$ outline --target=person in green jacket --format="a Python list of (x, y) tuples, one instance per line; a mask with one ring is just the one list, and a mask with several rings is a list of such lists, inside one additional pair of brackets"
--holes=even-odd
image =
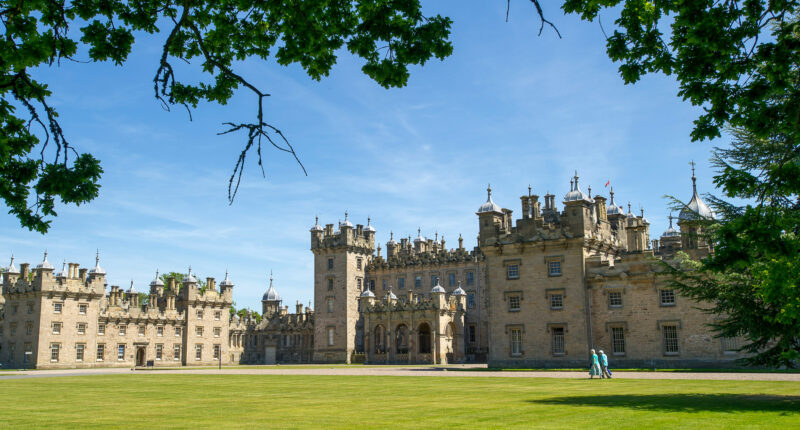
[(598, 357), (595, 350), (591, 348), (591, 360), (590, 375), (590, 379), (593, 379), (594, 376), (600, 376), (602, 377), (598, 359)]

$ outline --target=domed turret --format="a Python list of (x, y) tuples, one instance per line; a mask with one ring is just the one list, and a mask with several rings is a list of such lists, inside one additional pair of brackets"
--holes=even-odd
[(269, 301), (278, 302), (282, 300), (279, 295), (274, 288), (273, 283), (272, 271), (270, 274), (270, 284), (268, 289), (266, 293), (262, 296), (262, 301)]
[(353, 224), (348, 220), (348, 213), (346, 210), (345, 215), (345, 220), (339, 224), (340, 228), (345, 227), (353, 228)]
[(694, 162), (692, 162), (692, 178), (693, 194), (689, 203), (683, 208), (679, 214), (679, 221), (692, 221), (700, 219), (716, 219), (715, 213), (713, 211), (700, 197), (696, 188), (696, 180)]
[(642, 207), (640, 210), (642, 223), (645, 224), (650, 224), (649, 220), (644, 216), (644, 211)]
[(421, 236), (421, 228), (418, 227), (418, 235), (414, 240), (415, 243), (421, 242), (425, 242), (425, 238)]
[(96, 263), (95, 267), (90, 270), (89, 273), (92, 274), (100, 274), (104, 275), (105, 271), (99, 266), (99, 250), (97, 250), (96, 255)]
[(461, 288), (461, 283), (459, 280), (456, 290), (454, 290), (453, 294), (456, 296), (465, 296), (467, 295), (465, 291)]
[(374, 233), (376, 231), (374, 227), (371, 226), (371, 219), (372, 218), (368, 217), (368, 223), (366, 227), (364, 229), (365, 232), (372, 232)]
[(394, 245), (397, 243), (393, 240), (393, 232), (390, 231), (390, 239), (387, 243), (387, 246)]
[(191, 266), (189, 266), (187, 274), (183, 279), (182, 282), (185, 283), (197, 283), (197, 279), (195, 277), (191, 272)]
[(632, 203), (628, 202), (628, 212), (626, 215), (627, 218), (636, 218), (635, 213), (634, 215), (631, 209), (631, 204)]
[(7, 269), (6, 272), (10, 274), (14, 274), (17, 275), (20, 273), (18, 269), (15, 267), (14, 262), (14, 257), (12, 253), (10, 264)]
[(129, 287), (128, 293), (131, 294), (136, 294), (138, 293), (134, 286), (134, 282), (135, 281), (131, 280), (130, 289)]
[(439, 284), (437, 280), (437, 285), (432, 288), (431, 293), (442, 293), (442, 294), (446, 293), (446, 290), (440, 285)]
[(67, 269), (66, 260), (64, 260), (62, 264), (62, 268), (61, 270), (57, 275), (57, 277), (62, 278), (66, 278), (67, 276)]
[(663, 232), (662, 237), (680, 237), (680, 232), (679, 232), (673, 228), (673, 220), (674, 218), (671, 213), (668, 218), (669, 218), (669, 225), (668, 229)]
[(494, 212), (502, 214), (502, 209), (498, 205), (494, 203), (491, 197), (491, 186), (489, 185), (487, 189), (487, 201), (478, 208), (477, 214)]
[(158, 270), (156, 270), (155, 278), (151, 281), (150, 286), (155, 287), (164, 287), (164, 282), (160, 279)]
[(624, 209), (616, 204), (614, 198), (614, 194), (613, 187), (612, 185), (610, 192), (610, 202), (608, 207), (606, 211), (607, 215), (619, 215), (624, 214)]
[(584, 201), (589, 203), (593, 203), (593, 200), (587, 195), (582, 192), (579, 187), (578, 182), (579, 177), (576, 170), (574, 178), (574, 186), (573, 184), (573, 180), (570, 181), (570, 192), (567, 193), (564, 198), (564, 202), (579, 201)]
[(228, 276), (228, 272), (226, 269), (225, 278), (222, 282), (221, 280), (220, 286), (233, 286), (233, 284), (231, 280), (230, 280)]
[(375, 296), (373, 292), (367, 288), (360, 294), (360, 297), (365, 298), (374, 298)]
[(47, 251), (45, 250), (44, 254), (44, 258), (42, 262), (35, 267), (38, 269), (47, 269), (52, 270), (55, 268), (48, 262), (47, 257)]
[(318, 216), (316, 216), (315, 219), (315, 225), (309, 230), (312, 232), (323, 231), (323, 228), (319, 225), (318, 220)]

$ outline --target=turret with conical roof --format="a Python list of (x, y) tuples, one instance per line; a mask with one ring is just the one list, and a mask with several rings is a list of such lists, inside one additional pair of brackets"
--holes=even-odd
[(268, 290), (264, 294), (262, 297), (262, 314), (267, 317), (276, 313), (280, 310), (281, 298), (275, 289), (273, 283), (273, 276), (272, 271), (270, 271), (269, 284)]
[(715, 213), (711, 209), (701, 198), (697, 191), (695, 171), (695, 164), (692, 160), (690, 164), (692, 169), (692, 196), (688, 204), (685, 205), (679, 213), (678, 222), (682, 239), (682, 247), (694, 258), (701, 258), (706, 255), (711, 251), (711, 246), (705, 237), (705, 224), (716, 219)]

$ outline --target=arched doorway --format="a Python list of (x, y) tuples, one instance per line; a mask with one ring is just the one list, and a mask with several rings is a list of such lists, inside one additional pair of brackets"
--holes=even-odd
[(418, 348), (419, 348), (418, 352), (421, 354), (431, 354), (431, 330), (430, 326), (426, 323), (421, 323), (418, 329)]
[(451, 363), (455, 361), (455, 350), (456, 346), (455, 335), (455, 326), (451, 321), (446, 327), (444, 343), (443, 347), (447, 363)]
[(145, 348), (143, 347), (139, 347), (137, 348), (136, 357), (136, 366), (144, 367), (146, 365), (145, 358)]
[(375, 338), (374, 342), (375, 350), (374, 349), (375, 354), (386, 354), (386, 330), (382, 325), (378, 325), (375, 329)]
[(407, 354), (409, 350), (408, 342), (409, 338), (408, 327), (404, 324), (400, 324), (396, 329), (395, 333), (396, 353), (401, 354)]

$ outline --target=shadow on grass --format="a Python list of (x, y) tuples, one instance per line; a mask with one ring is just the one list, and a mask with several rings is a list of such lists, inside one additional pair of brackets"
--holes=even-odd
[(676, 394), (642, 395), (611, 395), (555, 397), (527, 401), (531, 403), (557, 405), (615, 407), (646, 410), (677, 412), (780, 412), (786, 414), (800, 414), (800, 396), (767, 395), (761, 394), (704, 394), (678, 393)]

